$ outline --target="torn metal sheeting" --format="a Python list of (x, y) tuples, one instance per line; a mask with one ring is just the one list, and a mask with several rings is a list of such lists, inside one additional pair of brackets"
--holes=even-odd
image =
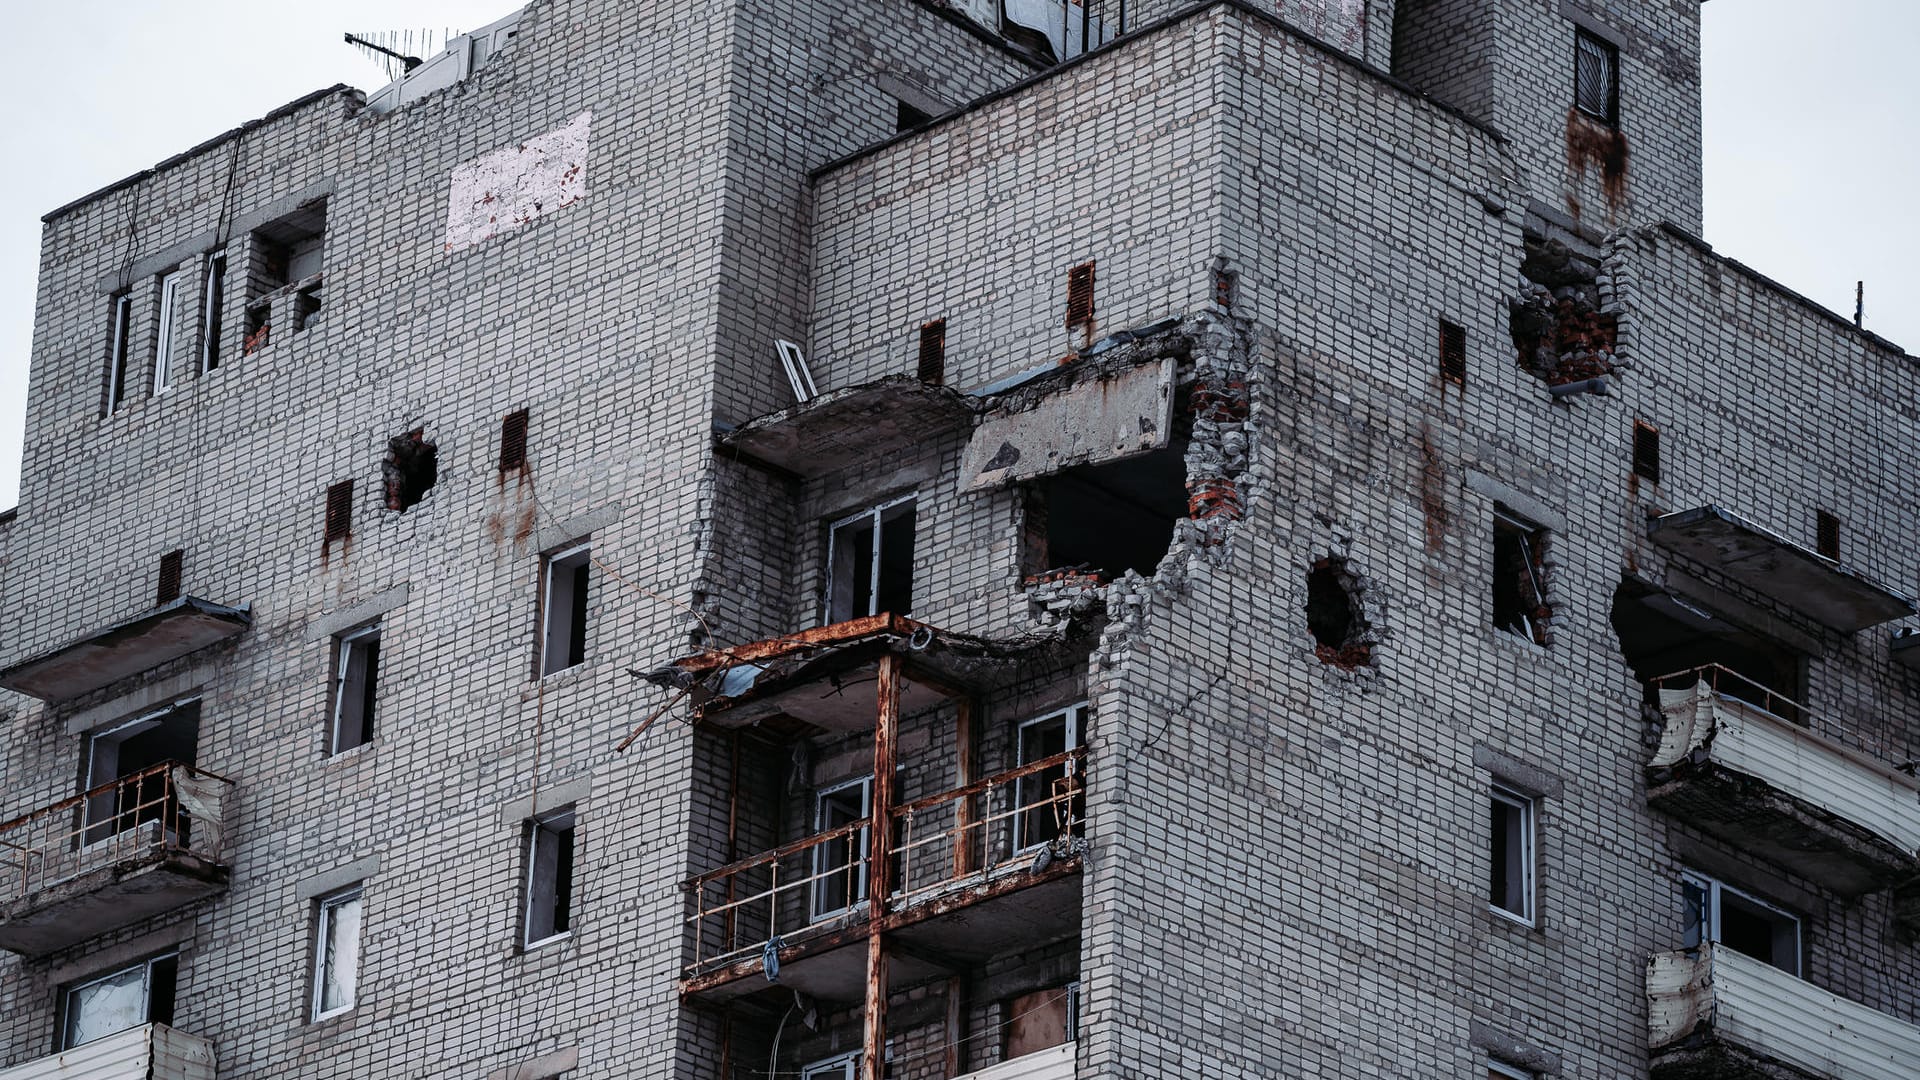
[(248, 608), (227, 607), (189, 596), (183, 597), (132, 618), (91, 632), (67, 644), (0, 671), (0, 686), (50, 703), (69, 700), (122, 679), (149, 670), (239, 634), (252, 624)]
[(1654, 518), (1648, 524), (1649, 538), (1656, 544), (1716, 570), (1739, 583), (1782, 602), (1835, 631), (1850, 633), (1916, 613), (1916, 603), (1845, 565), (1826, 558), (1726, 510), (1711, 505)]
[(1045, 384), (1026, 387), (1017, 406), (1005, 405), (977, 426), (961, 460), (962, 491), (980, 491), (1054, 473), (1073, 466), (1114, 461), (1167, 447), (1171, 433), (1176, 372), (1175, 358), (1167, 357), (1156, 362), (1117, 368), (1064, 369), (1078, 378), (1071, 386), (1049, 391)]
[(805, 478), (822, 476), (859, 461), (871, 461), (966, 428), (973, 417), (973, 406), (955, 389), (925, 384), (910, 376), (898, 376), (831, 392), (799, 405), (749, 421), (721, 437), (722, 445)]

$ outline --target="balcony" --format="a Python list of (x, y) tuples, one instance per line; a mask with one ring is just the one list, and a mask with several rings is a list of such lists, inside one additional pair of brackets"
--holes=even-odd
[(1835, 631), (1850, 633), (1917, 613), (1915, 602), (1836, 560), (1830, 559), (1715, 505), (1655, 517), (1648, 524), (1648, 536), (1654, 543), (1719, 572), (1761, 594), (1773, 597)]
[(1881, 1012), (1831, 994), (1774, 967), (1718, 944), (1695, 950), (1657, 954), (1650, 960), (1647, 976), (1652, 1077), (1658, 1080), (1777, 1080), (1789, 1076), (1854, 1080), (1907, 1080), (1914, 1075), (1914, 1061), (1920, 1061), (1920, 1028)]
[(1059, 1046), (1019, 1057), (983, 1070), (966, 1074), (956, 1080), (1073, 1080), (1075, 1073), (1074, 1043), (1067, 1043)]
[(1805, 709), (1722, 667), (1707, 667), (1655, 680), (1667, 726), (1650, 766), (1648, 802), (1658, 809), (1794, 873), (1850, 896), (1894, 886), (1920, 873), (1920, 782), (1868, 755), (1814, 733), (1788, 718), (1807, 718)]
[(0, 1080), (215, 1080), (216, 1066), (212, 1042), (160, 1024), (147, 1024), (15, 1067), (0, 1070)]
[(182, 597), (137, 616), (91, 632), (63, 646), (0, 670), (0, 687), (49, 702), (65, 701), (192, 653), (243, 632), (252, 622), (247, 609), (226, 607), (192, 597)]
[(0, 949), (41, 957), (97, 936), (215, 895), (226, 889), (230, 870), (223, 860), (223, 823), (232, 782), (190, 767), (168, 761), (0, 825)]

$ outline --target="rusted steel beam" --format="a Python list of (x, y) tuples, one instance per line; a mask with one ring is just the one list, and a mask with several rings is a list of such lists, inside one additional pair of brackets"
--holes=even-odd
[(981, 793), (989, 786), (1001, 787), (1019, 778), (1036, 774), (1072, 761), (1084, 760), (1085, 750), (1083, 746), (977, 780), (963, 787), (923, 797), (894, 807), (896, 813), (919, 810)]
[(887, 945), (883, 934), (876, 932), (869, 935), (864, 1019), (863, 1055), (861, 1069), (862, 1080), (886, 1080), (885, 1041), (888, 973)]
[(863, 1072), (867, 1080), (885, 1080), (885, 1043), (888, 970), (887, 942), (881, 928), (892, 890), (892, 827), (897, 783), (896, 764), (900, 707), (904, 689), (904, 660), (891, 652), (880, 659), (874, 748), (871, 827), (867, 869), (870, 918), (864, 1018)]
[(964, 1042), (964, 997), (965, 980), (957, 975), (947, 980), (945, 1030), (945, 1077), (956, 1077), (962, 1074), (962, 1063), (961, 1053)]
[[(972, 786), (975, 761), (974, 700), (964, 696), (958, 700), (954, 736), (955, 742), (957, 790), (964, 792)], [(972, 798), (962, 795), (956, 811), (952, 876), (963, 877), (972, 870), (973, 830), (975, 820)], [(950, 1070), (948, 1075), (959, 1075)]]
[(754, 663), (816, 648), (843, 644), (878, 634), (910, 636), (918, 629), (934, 630), (931, 626), (898, 616), (882, 614), (815, 627), (790, 635), (762, 640), (728, 649), (714, 649), (680, 659), (672, 664), (683, 672), (698, 675), (744, 663)]

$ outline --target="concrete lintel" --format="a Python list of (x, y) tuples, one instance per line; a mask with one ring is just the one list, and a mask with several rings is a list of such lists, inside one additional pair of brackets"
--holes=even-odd
[(495, 1070), (487, 1075), (487, 1080), (550, 1080), (579, 1067), (579, 1053), (577, 1045), (557, 1050), (520, 1063)]
[(140, 960), (176, 949), (193, 938), (196, 926), (194, 921), (184, 921), (90, 953), (82, 958), (49, 967), (45, 974), (45, 982), (54, 987), (78, 982), (90, 976), (105, 974), (128, 966)]
[(410, 596), (410, 583), (402, 583), (346, 608), (318, 617), (309, 624), (303, 640), (310, 643), (321, 641), (383, 616), (405, 604)]
[(1568, 531), (1565, 516), (1537, 497), (1522, 491), (1480, 472), (1469, 470), (1465, 474), (1464, 487), (1507, 507), (1515, 513), (1547, 531), (1564, 535)]
[(931, 117), (936, 117), (952, 110), (955, 106), (938, 98), (926, 88), (895, 73), (882, 71), (872, 76), (875, 87), (901, 102)]
[(503, 825), (518, 825), (538, 815), (567, 805), (585, 802), (590, 796), (593, 777), (589, 774), (555, 784), (542, 786), (537, 795), (525, 795), (503, 804), (500, 811), (500, 819)]
[(1488, 772), (1497, 780), (1535, 798), (1562, 798), (1564, 793), (1564, 782), (1559, 776), (1483, 743), (1474, 745), (1473, 760), (1475, 767)]
[(202, 672), (190, 671), (159, 680), (101, 704), (80, 711), (67, 718), (63, 726), (67, 735), (81, 735), (98, 728), (191, 696), (203, 687)]
[(295, 887), (296, 899), (302, 902), (310, 901), (369, 879), (377, 873), (381, 860), (377, 852), (327, 871), (312, 875), (298, 882)]
[(623, 509), (617, 502), (577, 515), (558, 524), (547, 525), (540, 528), (536, 540), (539, 551), (547, 552), (578, 541), (597, 531), (604, 529), (620, 521), (623, 515)]
[(1487, 1053), (1490, 1057), (1503, 1063), (1544, 1076), (1560, 1076), (1562, 1064), (1559, 1056), (1476, 1019), (1470, 1019), (1469, 1034), (1470, 1045)]

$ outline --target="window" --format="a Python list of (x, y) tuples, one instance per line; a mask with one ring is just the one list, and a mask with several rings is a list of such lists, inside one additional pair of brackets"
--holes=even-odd
[(110, 343), (107, 375), (108, 381), (105, 413), (110, 414), (117, 410), (124, 401), (131, 317), (131, 294), (124, 290), (112, 296), (110, 306)]
[(1489, 1080), (1537, 1080), (1537, 1075), (1502, 1063), (1490, 1061), (1488, 1065), (1488, 1074)]
[(1545, 622), (1550, 613), (1542, 584), (1542, 561), (1546, 536), (1545, 531), (1513, 515), (1503, 507), (1495, 507), (1494, 524), (1493, 614), (1497, 629), (1546, 645)]
[(1491, 792), (1491, 827), (1489, 900), (1493, 910), (1531, 926), (1535, 923), (1534, 901), (1535, 897), (1534, 878), (1536, 827), (1536, 804), (1533, 798), (1496, 783)]
[(920, 331), (917, 376), (921, 382), (930, 385), (942, 385), (945, 380), (944, 352), (946, 320), (940, 319), (923, 324)]
[(1095, 262), (1090, 261), (1071, 268), (1068, 275), (1067, 302), (1065, 324), (1067, 329), (1086, 328), (1090, 334), (1094, 325), (1095, 307)]
[(327, 542), (345, 539), (351, 534), (353, 482), (347, 479), (329, 486), (326, 493), (324, 523), (324, 537)]
[(1575, 105), (1582, 113), (1610, 126), (1618, 122), (1618, 51), (1615, 46), (1584, 30), (1579, 30), (1576, 37)]
[[(1083, 811), (1075, 765), (1070, 761), (1015, 779), (1015, 799), (1018, 811), (1014, 819), (1014, 850), (1033, 848), (1074, 832)], [(1017, 736), (1018, 764), (1027, 765), (1080, 748), (1089, 706), (1083, 702), (1059, 711), (1021, 723)]]
[(1080, 985), (1077, 981), (1010, 998), (1005, 1004), (1006, 1034), (1004, 1058), (1009, 1060), (1074, 1041), (1078, 1035)]
[(208, 257), (204, 284), (203, 331), (201, 354), (201, 373), (211, 372), (219, 366), (227, 259), (225, 253), (213, 253)]
[(177, 977), (177, 954), (166, 954), (64, 989), (60, 997), (60, 1050), (66, 1050), (148, 1023), (172, 1023)]
[(332, 705), (326, 751), (327, 755), (336, 755), (371, 742), (374, 731), (376, 685), (380, 642), (380, 628), (376, 623), (334, 637), (334, 663)]
[(1837, 516), (1827, 510), (1819, 510), (1816, 514), (1816, 550), (1822, 557), (1839, 562), (1841, 555), (1841, 521)]
[[(865, 901), (867, 894), (867, 863), (869, 831), (863, 826), (835, 839), (814, 845), (812, 860), (813, 864), (812, 919), (819, 920), (843, 914)], [(816, 793), (815, 832), (819, 834), (867, 820), (871, 813), (872, 776), (864, 776), (822, 789)]]
[(546, 556), (543, 570), (544, 586), (541, 607), (540, 654), (537, 671), (543, 676), (580, 664), (584, 659), (590, 554), (590, 545), (582, 543)]
[(861, 1052), (854, 1052), (819, 1061), (803, 1066), (800, 1074), (801, 1080), (858, 1080)]
[(907, 615), (911, 609), (915, 516), (915, 497), (907, 496), (832, 522), (829, 531), (829, 570), (827, 586), (828, 623), (880, 614)]
[(1655, 484), (1661, 482), (1660, 433), (1657, 427), (1636, 419), (1633, 430), (1632, 471), (1634, 475)]
[(308, 324), (321, 308), (321, 275), (325, 245), (327, 203), (321, 199), (257, 229), (250, 236), (246, 273), (247, 323), (243, 352), (250, 354), (269, 342), (274, 297), (289, 289), (295, 292), (288, 329), (298, 331)]
[(363, 895), (361, 888), (357, 887), (318, 900), (317, 908), (311, 1019), (318, 1021), (349, 1011), (355, 1004), (362, 929)]
[(181, 271), (173, 271), (161, 277), (158, 288), (158, 317), (152, 378), (152, 394), (157, 395), (167, 392), (172, 386), (172, 354), (176, 340), (176, 326), (179, 320), (180, 293), (183, 280)]
[(527, 822), (527, 872), (523, 914), (523, 946), (529, 949), (569, 935), (571, 923), (571, 898), (573, 873), (575, 813), (571, 806)]
[(1796, 976), (1800, 975), (1800, 920), (1793, 915), (1703, 875), (1685, 874), (1681, 882), (1687, 923), (1685, 947), (1696, 948), (1705, 942), (1717, 943)]
[(1443, 381), (1464, 387), (1467, 372), (1466, 333), (1463, 327), (1443, 319), (1439, 324), (1439, 366)]
[(94, 731), (86, 742), (85, 791), (97, 793), (87, 799), (85, 842), (96, 842), (153, 820), (181, 824), (176, 815), (167, 814), (169, 789), (164, 775), (153, 770), (170, 762), (192, 765), (195, 761), (199, 720), (198, 699), (179, 702)]

